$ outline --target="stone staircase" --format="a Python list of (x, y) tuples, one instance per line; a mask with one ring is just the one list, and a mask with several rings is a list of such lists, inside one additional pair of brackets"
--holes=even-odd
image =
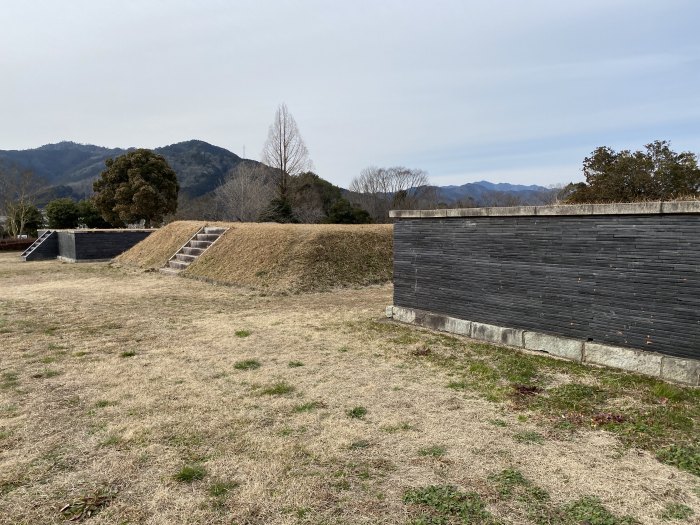
[(183, 246), (171, 257), (165, 267), (159, 270), (161, 273), (169, 275), (176, 275), (185, 269), (212, 245), (228, 228), (208, 227), (203, 227)]
[(51, 259), (55, 258), (57, 254), (57, 235), (55, 231), (51, 230), (46, 230), (21, 254), (21, 258), (25, 261)]

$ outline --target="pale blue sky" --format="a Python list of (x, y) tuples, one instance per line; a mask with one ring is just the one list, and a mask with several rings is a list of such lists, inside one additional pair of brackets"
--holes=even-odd
[(700, 152), (700, 4), (697, 0), (473, 1), (161, 1), (0, 1), (0, 149), (22, 149), (65, 140), (112, 146), (159, 146), (193, 138), (201, 139), (258, 158), (277, 104), (284, 101), (295, 116), (319, 174), (343, 187), (367, 165), (406, 165), (427, 170), (435, 184), (447, 185), (486, 179), (495, 182), (551, 184), (581, 179), (581, 160), (598, 145), (637, 149), (655, 139), (670, 139), (675, 149)]

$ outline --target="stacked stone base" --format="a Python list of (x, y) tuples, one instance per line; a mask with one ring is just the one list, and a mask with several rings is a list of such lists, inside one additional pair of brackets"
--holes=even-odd
[(642, 374), (685, 385), (700, 386), (700, 361), (692, 359), (674, 357), (648, 351), (601, 344), (589, 341), (568, 338), (537, 332), (499, 326), (464, 320), (420, 310), (389, 305), (386, 309), (386, 315), (394, 320), (498, 344), (534, 351), (544, 352), (554, 356), (578, 362), (611, 367)]

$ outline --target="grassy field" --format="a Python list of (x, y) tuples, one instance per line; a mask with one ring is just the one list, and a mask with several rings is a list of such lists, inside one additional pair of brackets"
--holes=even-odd
[(70, 519), (91, 524), (342, 524), (347, 523), (620, 525), (700, 522), (700, 392), (629, 374), (583, 366), (390, 323), (382, 319), (383, 307), (391, 303), (391, 287), (381, 286), (313, 294), (274, 296), (102, 264), (21, 263), (17, 254), (0, 254), (0, 524), (62, 523)]

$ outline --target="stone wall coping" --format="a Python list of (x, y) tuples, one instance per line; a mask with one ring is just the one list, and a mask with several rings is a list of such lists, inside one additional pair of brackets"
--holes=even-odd
[(141, 232), (155, 232), (158, 228), (150, 228), (152, 229), (144, 228), (139, 229), (135, 228), (116, 228), (94, 229), (85, 228), (67, 229), (55, 229), (43, 228), (38, 230), (38, 232), (43, 232), (48, 231), (64, 233), (111, 233), (116, 232), (120, 233)]
[(465, 217), (542, 216), (599, 215), (652, 215), (675, 214), (700, 214), (700, 199), (690, 201), (664, 201), (629, 203), (557, 205), (536, 206), (494, 207), (445, 209), (419, 210), (390, 210), (390, 217), (400, 219)]

